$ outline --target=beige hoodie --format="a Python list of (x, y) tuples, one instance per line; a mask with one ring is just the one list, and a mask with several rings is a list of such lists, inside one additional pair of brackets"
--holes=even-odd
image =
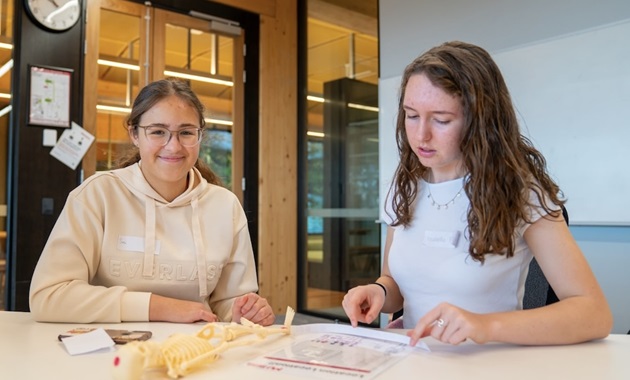
[(96, 322), (148, 321), (150, 293), (180, 299), (205, 302), (221, 320), (230, 321), (232, 304), (235, 298), (258, 289), (253, 254), (245, 214), (236, 196), (224, 188), (209, 184), (194, 167), (188, 175), (198, 177), (198, 185), (189, 188), (172, 202), (168, 202), (155, 192), (144, 178), (138, 163), (126, 168), (95, 174), (70, 193), (39, 260), (32, 279), (30, 291), (30, 310), (37, 321), (87, 323)]

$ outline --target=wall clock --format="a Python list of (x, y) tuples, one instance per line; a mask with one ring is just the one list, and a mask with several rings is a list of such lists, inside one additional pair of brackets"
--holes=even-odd
[(37, 25), (49, 30), (58, 32), (68, 30), (76, 24), (80, 18), (81, 14), (81, 0), (24, 0), (26, 10)]

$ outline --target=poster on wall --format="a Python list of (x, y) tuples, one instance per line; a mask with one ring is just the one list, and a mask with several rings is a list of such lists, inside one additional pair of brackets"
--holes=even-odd
[(71, 124), (70, 115), (70, 102), (72, 78), (72, 69), (67, 69), (55, 68), (42, 66), (30, 65), (29, 76), (30, 83), (28, 124), (38, 126), (62, 127), (69, 128)]
[(50, 155), (56, 158), (64, 164), (74, 170), (75, 170), (93, 142), (95, 137), (76, 123), (72, 122), (72, 127), (68, 129), (65, 129), (60, 138), (52, 149)]

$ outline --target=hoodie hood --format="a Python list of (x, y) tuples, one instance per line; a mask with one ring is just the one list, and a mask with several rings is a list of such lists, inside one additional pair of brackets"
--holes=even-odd
[(154, 260), (156, 252), (156, 209), (162, 207), (172, 208), (181, 207), (192, 207), (192, 231), (197, 261), (199, 284), (199, 294), (202, 299), (208, 295), (206, 276), (206, 259), (199, 215), (199, 197), (208, 190), (209, 184), (193, 166), (188, 174), (188, 186), (185, 191), (171, 202), (166, 200), (152, 188), (145, 178), (140, 168), (141, 161), (129, 167), (112, 171), (112, 174), (119, 178), (132, 193), (138, 197), (145, 200), (145, 222), (144, 253), (142, 275), (146, 277), (153, 277), (155, 271)]

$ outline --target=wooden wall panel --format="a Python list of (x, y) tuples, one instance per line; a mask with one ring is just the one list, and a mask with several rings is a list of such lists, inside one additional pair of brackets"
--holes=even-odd
[(297, 0), (277, 0), (275, 17), (261, 16), (260, 75), (260, 106), (259, 203), (259, 272), (260, 294), (268, 298), (276, 313), (284, 313), (288, 305), (296, 308), (297, 294), (297, 141)]

